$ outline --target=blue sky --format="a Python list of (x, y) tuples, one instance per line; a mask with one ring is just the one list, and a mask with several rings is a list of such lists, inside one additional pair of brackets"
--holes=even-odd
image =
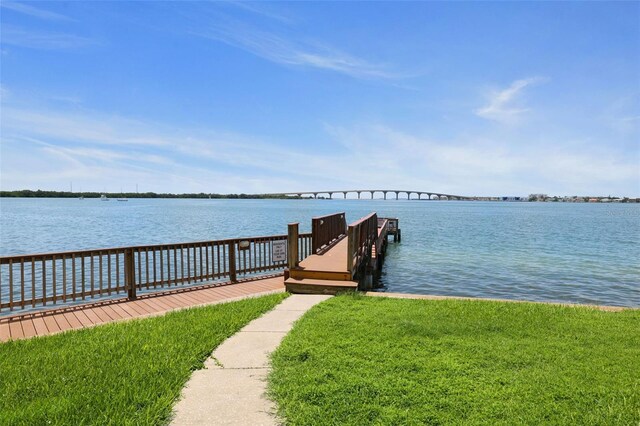
[(468, 195), (525, 195), (531, 193), (640, 196), (640, 2), (311, 3), (219, 2), (1, 2), (1, 113), (0, 188), (7, 190), (27, 188), (67, 190), (71, 181), (75, 190), (119, 192), (134, 190), (164, 192), (275, 192), (375, 187), (431, 191)]

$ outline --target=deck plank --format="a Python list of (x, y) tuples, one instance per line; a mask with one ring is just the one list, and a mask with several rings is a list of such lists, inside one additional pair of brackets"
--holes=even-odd
[(119, 313), (119, 312), (114, 309), (112, 305), (103, 305), (105, 306), (101, 306), (102, 310), (113, 320), (118, 320), (123, 318)]
[(116, 303), (117, 304), (110, 305), (113, 310), (117, 312), (121, 319), (131, 318), (132, 316), (129, 312), (124, 309), (123, 308), (120, 304)]
[(25, 338), (32, 337), (37, 335), (37, 332), (33, 323), (33, 320), (30, 318), (26, 318), (26, 319), (22, 321), (22, 325), (24, 336)]
[(65, 317), (63, 313), (57, 313), (59, 314), (52, 315), (53, 319), (55, 320), (58, 325), (60, 331), (71, 329), (72, 327), (68, 320)]
[(125, 302), (126, 303), (119, 303), (115, 305), (119, 307), (119, 308), (126, 312), (131, 318), (137, 317), (138, 315), (137, 311), (134, 310), (129, 304)]
[(96, 314), (94, 306), (90, 308), (83, 311), (89, 319), (90, 320), (92, 325), (95, 324), (99, 324), (103, 322), (100, 317)]
[(24, 334), (22, 328), (21, 321), (12, 321), (9, 323), (9, 327), (12, 339), (19, 339), (24, 338)]
[(113, 320), (101, 306), (96, 306), (93, 308), (93, 312), (100, 318), (101, 322), (109, 322)]
[(74, 312), (66, 312), (62, 314), (71, 326), (73, 329), (82, 327), (82, 324), (73, 313)]
[(53, 317), (53, 315), (45, 315), (43, 318), (49, 334), (55, 333), (60, 331), (60, 328), (57, 323)]
[(11, 337), (10, 331), (8, 323), (0, 323), (0, 342), (8, 341)]
[(36, 330), (37, 335), (40, 336), (48, 334), (48, 330), (45, 323), (44, 319), (40, 316), (35, 316), (32, 321)]
[(93, 325), (93, 321), (88, 317), (84, 310), (80, 310), (73, 312), (73, 313), (78, 320), (84, 327)]

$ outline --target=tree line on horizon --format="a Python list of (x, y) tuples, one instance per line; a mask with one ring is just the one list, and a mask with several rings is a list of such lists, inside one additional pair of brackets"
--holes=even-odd
[(37, 190), (16, 190), (14, 191), (0, 191), (0, 197), (15, 198), (100, 198), (103, 194), (111, 198), (169, 198), (184, 199), (188, 198), (193, 199), (287, 199), (297, 199), (303, 197), (293, 196), (288, 196), (280, 194), (231, 194), (187, 193), (181, 194), (148, 192), (140, 193), (136, 192), (114, 193), (86, 192), (55, 191)]

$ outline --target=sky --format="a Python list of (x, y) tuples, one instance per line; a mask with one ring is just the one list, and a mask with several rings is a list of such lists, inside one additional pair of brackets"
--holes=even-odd
[(126, 191), (190, 193), (259, 193), (359, 189), (399, 189), (482, 196), (531, 194), (640, 196), (640, 2), (203, 2), (10, 2), (0, 2), (0, 188), (4, 190), (35, 189), (115, 192)]

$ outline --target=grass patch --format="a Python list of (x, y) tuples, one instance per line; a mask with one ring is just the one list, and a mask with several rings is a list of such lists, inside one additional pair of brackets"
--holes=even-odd
[(284, 298), (284, 293), (205, 307), (183, 310), (158, 317), (117, 323), (45, 337), (0, 344), (0, 425), (23, 424), (49, 424), (152, 425), (166, 423), (170, 416), (174, 402), (193, 371), (201, 368), (213, 349), (251, 320), (270, 310)]
[(377, 424), (399, 425), (440, 424), (640, 424), (640, 311), (627, 311), (616, 313), (539, 304), (474, 301), (432, 301), (343, 296), (331, 299), (313, 308), (296, 325), (273, 356), (274, 369), (269, 378), (270, 394), (279, 405), (280, 413), (290, 425), (329, 424), (352, 425)]

